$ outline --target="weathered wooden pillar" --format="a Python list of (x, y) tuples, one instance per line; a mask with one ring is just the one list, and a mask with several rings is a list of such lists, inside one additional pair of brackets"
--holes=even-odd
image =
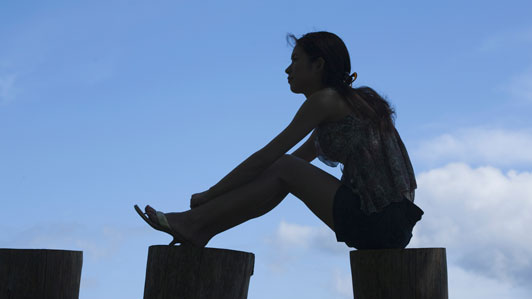
[(55, 250), (45, 249), (0, 249), (0, 298), (19, 299), (41, 298), (46, 299), (73, 299), (79, 297), (79, 292), (82, 264), (82, 251)]
[(355, 250), (350, 252), (351, 268), (353, 285), (354, 299), (379, 299), (383, 298), (404, 299), (448, 299), (446, 253), (445, 248), (420, 248), (418, 249), (394, 249), (372, 250)]
[(210, 248), (200, 248), (188, 246), (177, 246), (155, 245), (149, 247), (144, 294), (144, 299), (168, 299), (173, 298), (192, 299), (199, 298), (204, 299), (215, 298), (247, 299), (250, 277), (253, 273), (254, 263), (254, 254), (245, 252), (231, 250)]

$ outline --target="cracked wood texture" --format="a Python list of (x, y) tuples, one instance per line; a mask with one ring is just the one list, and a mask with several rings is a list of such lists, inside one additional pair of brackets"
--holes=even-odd
[(82, 264), (83, 251), (54, 250), (46, 249), (0, 249), (0, 298), (13, 299), (28, 299), (32, 298), (47, 299), (70, 299), (79, 298), (79, 292)]
[(224, 249), (206, 248), (200, 248), (189, 246), (177, 246), (155, 245), (149, 247), (144, 294), (144, 299), (169, 299), (174, 298), (193, 299), (197, 298), (238, 299), (247, 298), (248, 288), (254, 265), (254, 253), (244, 252)]
[(383, 298), (404, 299), (448, 299), (446, 252), (445, 248), (416, 248), (412, 249), (355, 250), (350, 252), (354, 299), (379, 299)]

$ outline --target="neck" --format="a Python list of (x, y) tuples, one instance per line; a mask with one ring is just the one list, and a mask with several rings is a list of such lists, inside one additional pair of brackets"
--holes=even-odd
[(307, 99), (313, 94), (318, 91), (322, 90), (323, 89), (327, 87), (320, 84), (312, 84), (307, 91), (303, 92), (303, 93)]

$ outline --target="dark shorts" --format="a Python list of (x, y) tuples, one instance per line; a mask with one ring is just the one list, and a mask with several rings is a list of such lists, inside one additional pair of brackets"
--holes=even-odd
[(333, 209), (333, 218), (336, 237), (338, 242), (345, 242), (347, 246), (359, 249), (368, 249), (405, 248), (412, 236), (412, 230), (417, 221), (421, 219), (423, 211), (412, 202), (405, 198), (400, 202), (392, 202), (380, 212), (367, 215), (360, 210), (360, 198), (346, 185), (342, 184), (337, 191), (334, 198)]

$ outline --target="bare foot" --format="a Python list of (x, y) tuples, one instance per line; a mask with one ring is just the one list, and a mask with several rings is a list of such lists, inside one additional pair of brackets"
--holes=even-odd
[[(191, 244), (198, 247), (205, 247), (209, 240), (205, 237), (201, 237), (201, 234), (195, 230), (194, 225), (188, 221), (187, 222), (186, 212), (177, 212), (175, 213), (165, 213), (168, 223), (173, 231), (180, 234), (186, 240), (178, 240), (178, 244), (182, 242)], [(151, 207), (148, 204), (145, 208), (145, 212), (146, 212), (150, 220), (154, 222), (160, 224), (156, 215), (156, 210)]]

